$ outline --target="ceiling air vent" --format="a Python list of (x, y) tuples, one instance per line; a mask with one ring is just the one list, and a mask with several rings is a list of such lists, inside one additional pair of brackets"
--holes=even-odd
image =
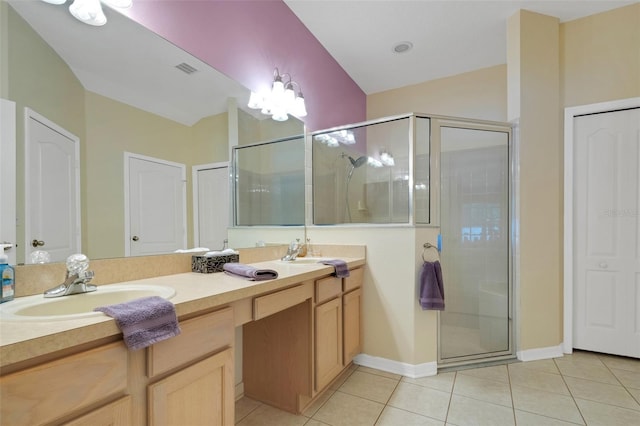
[(187, 74), (191, 74), (199, 70), (197, 70), (197, 69), (192, 66), (188, 64), (183, 62), (175, 66), (178, 69), (182, 71)]

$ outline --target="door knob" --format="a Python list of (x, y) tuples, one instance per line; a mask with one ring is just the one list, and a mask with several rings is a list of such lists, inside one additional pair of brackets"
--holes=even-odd
[(139, 237), (137, 236), (133, 236), (132, 239), (134, 241), (138, 241), (139, 239)]
[(13, 246), (13, 244), (9, 242), (5, 241), (1, 243), (0, 242), (0, 247), (5, 251), (10, 250)]
[(608, 263), (604, 261), (602, 261), (599, 263), (599, 267), (603, 269), (609, 268), (608, 267)]
[(44, 246), (45, 244), (45, 242), (41, 240), (33, 239), (35, 240), (32, 240), (31, 244), (34, 248), (40, 246)]

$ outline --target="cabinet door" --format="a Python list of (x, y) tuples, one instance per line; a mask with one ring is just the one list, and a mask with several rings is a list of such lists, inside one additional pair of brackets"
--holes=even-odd
[(334, 379), (341, 371), (343, 366), (342, 359), (342, 302), (340, 297), (315, 307), (315, 387), (316, 391), (320, 391)]
[(361, 319), (360, 321), (362, 294), (361, 288), (343, 295), (343, 320), (344, 342), (344, 365), (350, 363), (354, 356), (361, 352)]
[(191, 366), (179, 371), (164, 379), (149, 386), (149, 425), (170, 425), (181, 426), (188, 425), (192, 426), (203, 425), (234, 425), (234, 419), (233, 350), (229, 348)]
[(132, 424), (131, 409), (131, 397), (127, 396), (93, 411), (81, 417), (67, 423), (64, 423), (64, 426), (128, 426)]

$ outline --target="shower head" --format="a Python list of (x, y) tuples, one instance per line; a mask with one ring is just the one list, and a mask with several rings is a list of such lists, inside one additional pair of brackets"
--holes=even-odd
[(349, 160), (352, 166), (355, 168), (361, 167), (363, 165), (367, 162), (367, 156), (362, 156), (356, 159), (352, 158), (354, 157), (348, 156)]

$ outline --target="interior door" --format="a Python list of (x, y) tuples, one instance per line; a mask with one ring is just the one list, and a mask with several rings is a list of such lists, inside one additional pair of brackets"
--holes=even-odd
[(138, 256), (173, 252), (178, 249), (187, 249), (186, 198), (186, 165), (135, 154), (125, 153), (125, 240), (125, 256)]
[(25, 263), (31, 263), (31, 253), (35, 250), (43, 250), (49, 253), (51, 262), (65, 261), (69, 255), (81, 252), (79, 139), (64, 129), (26, 107), (25, 152)]
[(195, 166), (193, 173), (194, 195), (194, 245), (200, 247), (206, 247), (212, 250), (217, 250), (222, 248), (227, 237), (227, 231), (229, 224), (229, 171), (227, 162), (209, 165)]
[(574, 288), (573, 348), (636, 357), (640, 357), (640, 164), (640, 108), (626, 110), (581, 116), (574, 119), (574, 191), (575, 197), (574, 220), (574, 251), (575, 255)]
[(0, 99), (0, 201), (0, 246), (0, 252), (4, 252), (8, 257), (9, 264), (16, 264), (16, 206), (16, 122), (15, 103), (4, 99)]

